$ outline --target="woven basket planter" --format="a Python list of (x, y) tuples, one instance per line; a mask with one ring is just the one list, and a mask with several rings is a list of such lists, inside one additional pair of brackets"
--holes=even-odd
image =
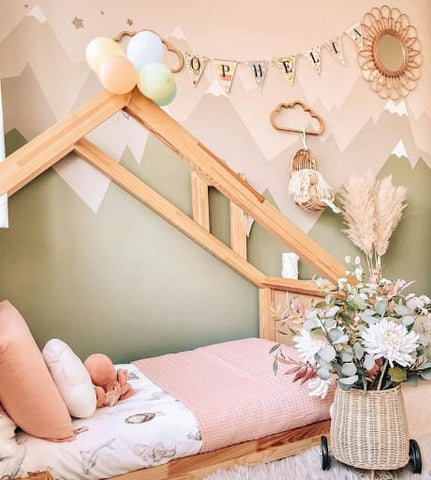
[(364, 392), (356, 389), (345, 391), (338, 387), (335, 393), (333, 417), (331, 421), (331, 451), (336, 459), (353, 467), (372, 470), (391, 470), (404, 467), (409, 462), (409, 444), (407, 419), (400, 385), (392, 389), (386, 390)]

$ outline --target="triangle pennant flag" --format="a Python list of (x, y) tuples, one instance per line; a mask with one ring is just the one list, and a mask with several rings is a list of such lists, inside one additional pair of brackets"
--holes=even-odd
[(214, 60), (214, 64), (217, 76), (224, 89), (227, 94), (229, 94), (235, 74), (238, 62), (237, 61), (221, 60)]
[(209, 59), (202, 55), (195, 54), (188, 52), (184, 52), (185, 62), (194, 87), (196, 87), (200, 80)]
[(326, 42), (325, 44), (327, 48), (335, 58), (341, 65), (346, 66), (345, 60), (344, 59), (341, 40), (341, 36), (338, 36)]
[(321, 46), (319, 45), (315, 45), (317, 46), (312, 47), (305, 52), (305, 54), (311, 64), (316, 70), (320, 75), (321, 71)]
[(290, 85), (293, 85), (295, 76), (295, 72), (296, 56), (284, 56), (282, 57), (278, 57), (274, 60), (276, 64), (282, 73), (288, 81)]
[(255, 60), (251, 61), (246, 62), (250, 70), (250, 71), (254, 78), (259, 89), (260, 90), (262, 90), (267, 68), (267, 61), (265, 60)]
[(361, 50), (363, 49), (363, 33), (361, 24), (359, 22), (349, 27), (351, 28), (347, 29), (345, 33), (354, 41)]

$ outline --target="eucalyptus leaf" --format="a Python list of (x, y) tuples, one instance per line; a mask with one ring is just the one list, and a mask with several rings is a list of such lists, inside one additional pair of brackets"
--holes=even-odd
[(402, 324), (407, 327), (408, 326), (412, 325), (415, 321), (415, 319), (410, 315), (406, 315), (404, 316), (403, 316), (401, 320), (402, 320)]
[(353, 347), (353, 350), (355, 355), (358, 360), (361, 360), (364, 354), (364, 351), (362, 346), (360, 342), (356, 342)]
[(340, 388), (345, 391), (346, 391), (350, 390), (353, 386), (353, 384), (347, 384), (341, 383), (340, 378), (338, 385), (339, 383)]
[(394, 309), (397, 314), (401, 316), (410, 314), (411, 313), (409, 308), (405, 305), (401, 304), (397, 304)]
[(328, 334), (330, 341), (335, 343), (338, 340), (343, 336), (343, 332), (340, 329), (336, 328), (335, 329), (331, 329), (328, 333)]
[(349, 362), (353, 359), (353, 355), (350, 351), (349, 353), (344, 347), (339, 353), (339, 355), (343, 363), (345, 362)]
[(330, 370), (331, 366), (331, 363), (329, 362), (327, 362), (321, 358), (319, 358), (319, 367), (328, 370)]
[(338, 313), (339, 309), (339, 307), (337, 306), (333, 306), (325, 312), (325, 317), (328, 318), (332, 318)]
[(379, 300), (375, 303), (374, 307), (377, 313), (381, 316), (382, 316), (386, 313), (387, 309), (387, 302), (383, 300)]
[(317, 317), (317, 311), (313, 310), (308, 310), (310, 311), (305, 312), (305, 318), (308, 320), (316, 319)]
[(306, 331), (310, 331), (314, 328), (317, 328), (319, 325), (316, 319), (308, 319), (310, 320), (306, 320), (303, 324), (303, 329)]
[(335, 350), (331, 345), (328, 345), (324, 347), (318, 352), (319, 357), (323, 359), (324, 361), (329, 362), (330, 362), (335, 359), (336, 355), (336, 351)]
[(342, 375), (346, 376), (347, 377), (351, 377), (353, 376), (357, 373), (357, 369), (354, 363), (349, 362), (344, 364), (343, 365), (341, 371)]
[[(378, 318), (370, 314), (365, 314), (367, 313), (363, 312), (360, 314), (360, 318), (368, 324), (373, 324), (378, 322)], [(375, 313), (374, 311), (373, 313)]]
[(420, 374), (420, 377), (426, 380), (431, 380), (431, 368), (430, 368), (428, 369), (427, 369), (420, 371), (419, 376)]
[(326, 318), (324, 322), (325, 327), (328, 329), (328, 330), (333, 328), (336, 324), (335, 320), (332, 318)]
[(366, 308), (367, 304), (362, 297), (358, 294), (353, 297), (353, 301), (357, 306), (361, 310)]
[(315, 308), (319, 309), (326, 308), (327, 304), (325, 303), (327, 302), (321, 301), (315, 304)]
[(280, 348), (280, 344), (276, 344), (270, 349), (269, 354), (275, 353), (274, 352)]
[(342, 385), (352, 385), (356, 383), (358, 379), (358, 375), (352, 375), (354, 376), (344, 377), (343, 377), (339, 379), (339, 383)]
[(414, 387), (418, 386), (418, 376), (416, 375), (409, 375), (407, 378), (406, 383), (407, 385), (414, 386)]

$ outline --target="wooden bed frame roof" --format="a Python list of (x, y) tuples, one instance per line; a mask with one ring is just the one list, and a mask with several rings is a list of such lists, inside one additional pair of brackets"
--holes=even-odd
[[(128, 192), (256, 286), (259, 290), (260, 337), (275, 341), (276, 333), (272, 316), (276, 292), (290, 291), (309, 297), (324, 295), (314, 281), (285, 279), (266, 275), (247, 261), (245, 232), (241, 222), (244, 211), (291, 250), (295, 252), (330, 282), (336, 282), (345, 272), (344, 266), (288, 219), (243, 179), (164, 111), (136, 89), (129, 94), (117, 95), (105, 91), (83, 105), (9, 156), (0, 165), (0, 194), (12, 195), (72, 151), (76, 153)], [(133, 117), (170, 148), (193, 169), (191, 178), (193, 207), (193, 219), (188, 216), (84, 137), (89, 132), (121, 109)], [(136, 471), (115, 477), (119, 480), (194, 479), (202, 478), (217, 468), (225, 468), (239, 463), (253, 464), (285, 457), (319, 442), (321, 434), (329, 434), (329, 420), (257, 440), (231, 446), (215, 451), (175, 460), (165, 465)], [(231, 246), (226, 245), (210, 233), (208, 195), (208, 186), (215, 187), (230, 200)], [(41, 479), (51, 479), (49, 472), (41, 472)]]
[(135, 89), (130, 94), (116, 95), (105, 91), (83, 105), (9, 156), (0, 165), (0, 194), (12, 195), (72, 151), (87, 161), (124, 189), (134, 196), (259, 288), (279, 282), (281, 289), (298, 288), (308, 288), (307, 284), (268, 277), (250, 264), (238, 253), (221, 242), (209, 232), (208, 222), (198, 218), (199, 212), (191, 219), (83, 136), (121, 109), (133, 117), (164, 143), (189, 165), (197, 175), (196, 179), (216, 188), (244, 212), (252, 217), (268, 231), (308, 263), (325, 278), (333, 282), (344, 275), (344, 267), (325, 250), (289, 220), (269, 202), (162, 109)]

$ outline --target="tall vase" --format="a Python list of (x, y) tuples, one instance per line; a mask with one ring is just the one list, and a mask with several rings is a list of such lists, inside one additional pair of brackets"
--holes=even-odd
[(409, 445), (407, 419), (400, 385), (388, 390), (370, 391), (365, 393), (361, 390), (355, 389), (344, 391), (338, 386), (335, 393), (333, 415), (331, 422), (331, 449), (335, 458), (344, 463), (357, 468), (376, 470), (390, 470), (404, 467), (409, 462)]

